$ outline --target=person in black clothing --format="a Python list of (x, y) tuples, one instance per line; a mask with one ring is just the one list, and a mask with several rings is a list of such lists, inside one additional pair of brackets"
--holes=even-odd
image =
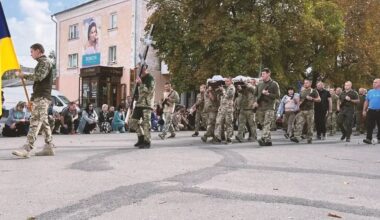
[(91, 103), (89, 103), (82, 113), (82, 117), (79, 124), (78, 131), (83, 134), (89, 134), (93, 132), (96, 129), (98, 121), (98, 116), (95, 110), (94, 109), (94, 105)]
[(319, 95), (321, 99), (321, 102), (319, 102), (315, 103), (314, 108), (314, 118), (315, 126), (317, 133), (317, 139), (320, 140), (324, 140), (326, 137), (326, 121), (328, 114), (328, 113), (332, 113), (332, 101), (330, 92), (325, 89), (324, 86), (323, 82), (318, 82), (317, 85), (317, 90)]
[(65, 134), (75, 134), (79, 124), (78, 113), (76, 107), (76, 103), (72, 102), (70, 102), (68, 106), (62, 110), (60, 119), (61, 123), (60, 133)]
[(352, 124), (354, 117), (354, 109), (356, 104), (359, 103), (359, 96), (357, 92), (352, 89), (352, 82), (348, 81), (345, 84), (344, 88), (345, 90), (339, 95), (339, 99), (338, 103), (339, 107), (339, 114), (337, 119), (337, 123), (340, 128), (342, 135), (341, 139), (342, 141), (346, 140), (346, 142), (350, 142), (350, 139), (352, 131)]

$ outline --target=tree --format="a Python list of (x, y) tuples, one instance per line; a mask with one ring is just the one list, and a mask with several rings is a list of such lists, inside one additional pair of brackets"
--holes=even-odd
[(173, 83), (182, 91), (193, 89), (216, 73), (225, 76), (247, 75), (257, 77), (261, 68), (266, 67), (271, 68), (274, 76), (282, 86), (286, 86), (306, 77), (305, 72), (306, 68), (312, 68), (313, 76), (317, 77), (328, 74), (334, 70), (337, 55), (341, 52), (344, 30), (343, 16), (336, 4), (329, 1), (303, 0), (273, 0), (269, 1), (255, 0), (187, 0), (183, 1), (173, 0), (150, 0), (147, 7), (155, 10), (149, 20), (148, 25), (153, 22), (156, 27), (154, 38), (156, 42), (155, 47), (158, 51), (158, 56), (167, 63), (172, 74)]
[(336, 74), (334, 78), (334, 82), (342, 83), (348, 79), (352, 80), (356, 87), (364, 86), (365, 87), (372, 85), (373, 78), (379, 77), (380, 65), (380, 12), (380, 1), (376, 0), (368, 0), (364, 1), (358, 0), (336, 0), (336, 3), (342, 8), (344, 13), (345, 29), (344, 33), (345, 39), (343, 51), (340, 53), (337, 61)]

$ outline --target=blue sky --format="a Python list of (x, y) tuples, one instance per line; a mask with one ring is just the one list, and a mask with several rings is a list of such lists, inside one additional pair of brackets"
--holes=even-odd
[(0, 0), (2, 4), (11, 34), (18, 58), (21, 65), (29, 67), (34, 67), (36, 63), (30, 56), (29, 47), (34, 43), (38, 42), (43, 44), (47, 52), (55, 49), (55, 23), (52, 21), (50, 16), (55, 13), (75, 6), (90, 0)]

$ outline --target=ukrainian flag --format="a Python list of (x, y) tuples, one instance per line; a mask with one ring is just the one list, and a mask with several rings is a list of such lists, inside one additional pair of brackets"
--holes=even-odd
[[(5, 17), (5, 15), (2, 7), (1, 0), (0, 3), (0, 95), (1, 97), (2, 83), (2, 78), (1, 78), (6, 71), (11, 70), (15, 70), (15, 69), (19, 70), (20, 68), (15, 51), (13, 45), (10, 34)], [(0, 115), (2, 115), (2, 102), (0, 99)]]

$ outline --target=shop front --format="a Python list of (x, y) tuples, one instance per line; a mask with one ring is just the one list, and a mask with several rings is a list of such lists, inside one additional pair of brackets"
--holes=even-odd
[(81, 68), (80, 72), (79, 85), (79, 99), (80, 105), (84, 108), (90, 103), (94, 105), (94, 107), (99, 108), (104, 104), (108, 104), (110, 106), (117, 106), (126, 101), (126, 85), (121, 83), (121, 78), (123, 74), (123, 67), (116, 67), (96, 66), (92, 66), (94, 67)]

